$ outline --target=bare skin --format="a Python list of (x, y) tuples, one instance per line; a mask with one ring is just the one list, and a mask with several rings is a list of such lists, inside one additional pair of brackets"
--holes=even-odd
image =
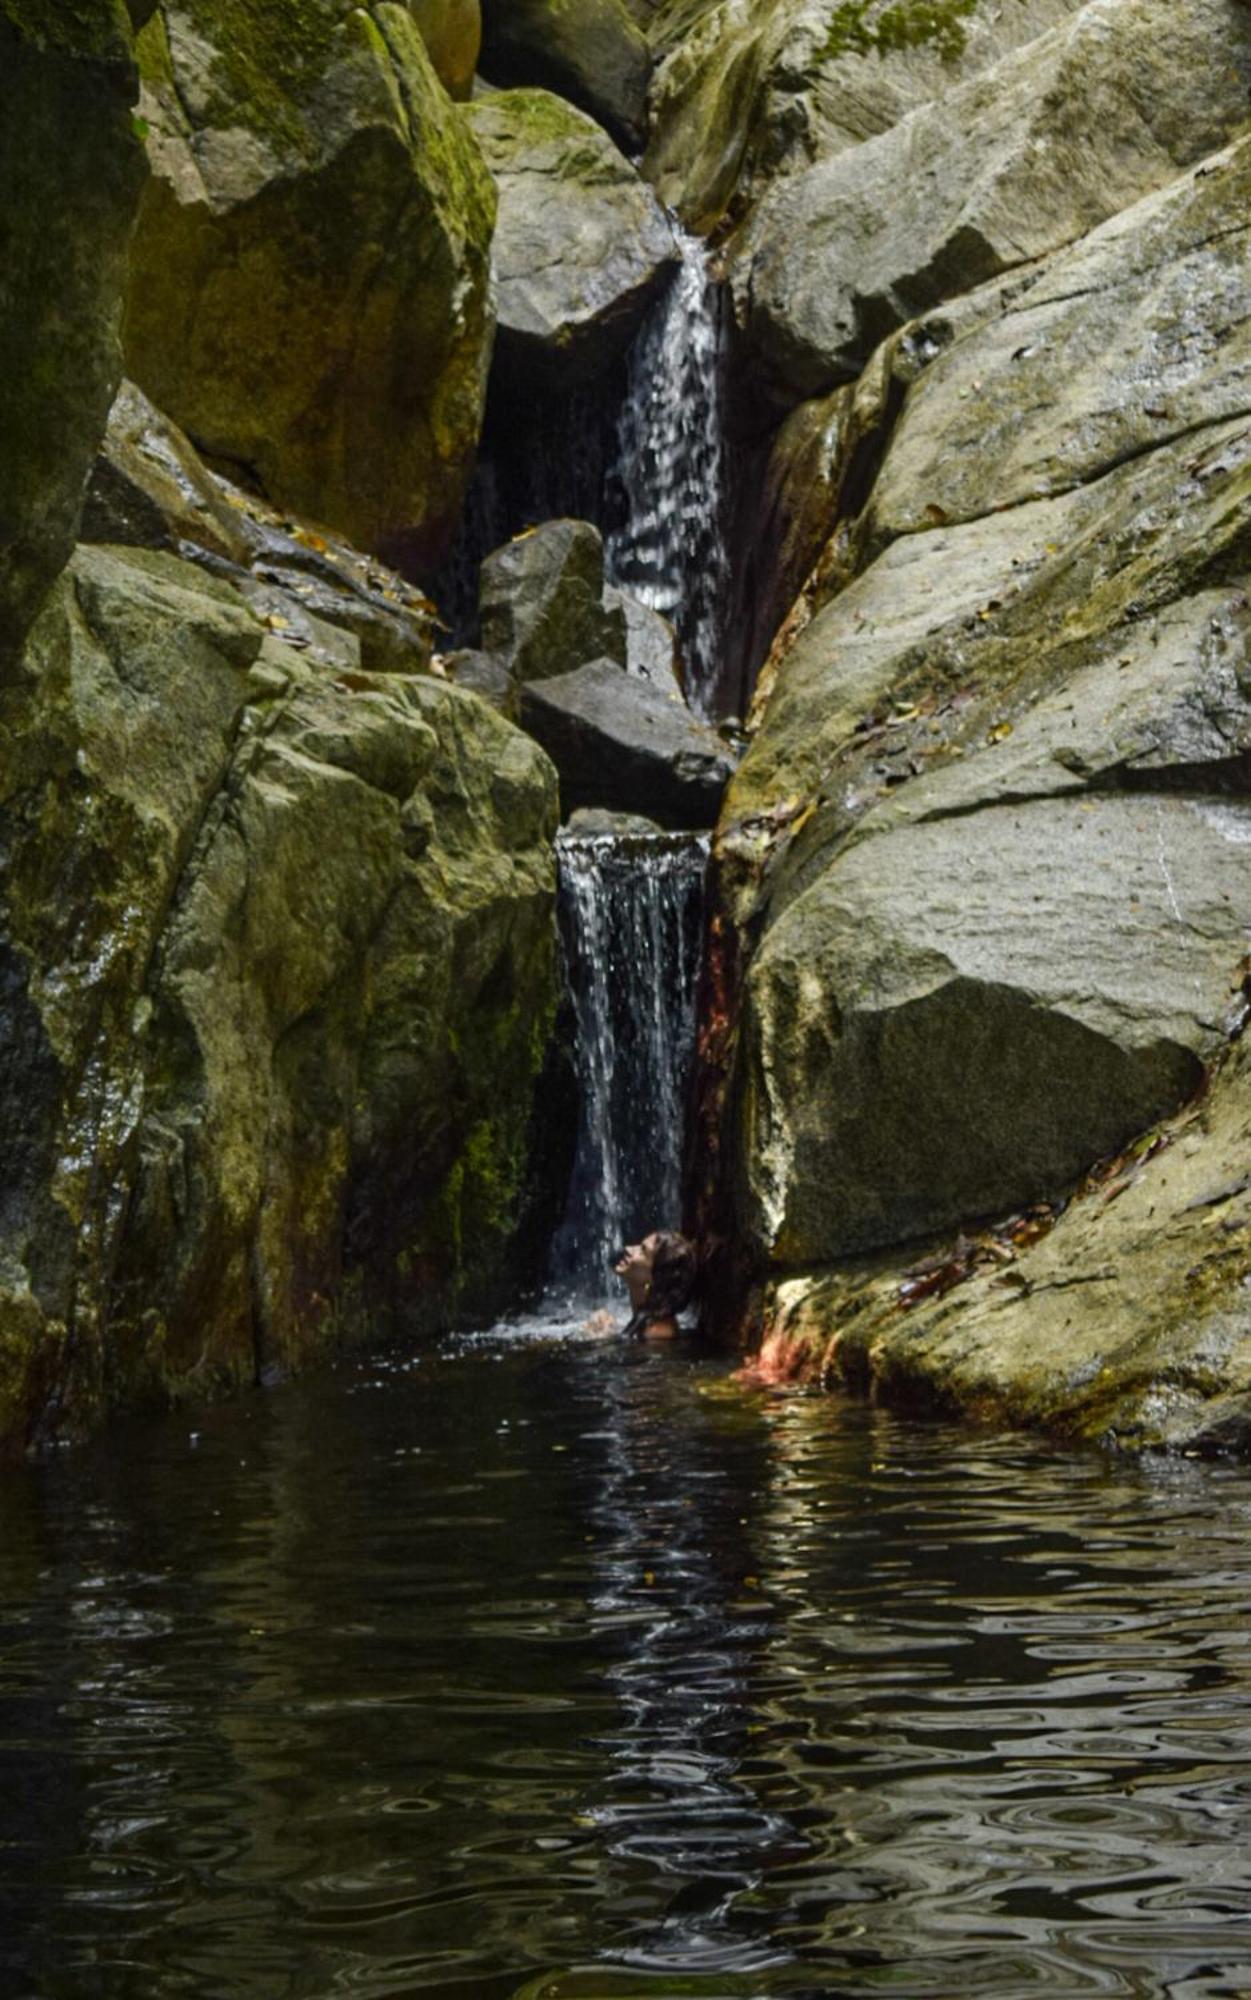
[[(652, 1232), (639, 1243), (627, 1247), (615, 1270), (624, 1282), (635, 1315), (644, 1310), (651, 1283), (659, 1232)], [(645, 1338), (657, 1340), (673, 1339), (677, 1333), (676, 1320), (671, 1316), (660, 1316), (648, 1321), (642, 1330)]]

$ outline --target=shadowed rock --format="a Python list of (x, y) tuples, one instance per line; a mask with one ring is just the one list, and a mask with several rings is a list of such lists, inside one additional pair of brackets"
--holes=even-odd
[(522, 690), (521, 722), (552, 758), (560, 775), (563, 811), (596, 807), (648, 816), (669, 829), (700, 829), (713, 825), (733, 764), (718, 735), (693, 717), (685, 705), (626, 672), (613, 660), (599, 659), (559, 677), (527, 682)]
[[(277, 511), (208, 470), (187, 439), (132, 383), (121, 385), (88, 487), (81, 532), (83, 541), (166, 550), (229, 579), (287, 641), (326, 663), (377, 671), (420, 671), (430, 662), (433, 612), (427, 600), (395, 573), (327, 531)], [(326, 651), (327, 626), (352, 637), (332, 655)]]
[(84, 483), (121, 370), (118, 323), (126, 273), (127, 244), (142, 181), (143, 161), (130, 110), (137, 90), (128, 19), (118, 0), (86, 0), (69, 10), (53, 0), (0, 0), (0, 467), (0, 676), (11, 666), (30, 620), (73, 547)]
[(652, 65), (647, 40), (620, 0), (483, 0), (482, 71), (489, 80), (500, 85), (538, 85), (564, 96), (601, 122), (618, 142), (633, 150), (640, 149), (646, 134), (648, 84)]

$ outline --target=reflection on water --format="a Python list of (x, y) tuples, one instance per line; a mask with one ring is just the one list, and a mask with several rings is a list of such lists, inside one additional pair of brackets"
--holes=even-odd
[(902, 1421), (820, 1399), (750, 1397), (692, 1354), (568, 1339), (470, 1341), (442, 1355), (361, 1363), (243, 1404), (115, 1433), (107, 1447), (0, 1479), (0, 1993), (15, 2000), (455, 1995), (467, 2000), (608, 2000), (608, 1996), (1120, 1995), (1202, 2000), (1251, 1993), (1251, 1476), (1237, 1468), (1129, 1467)]

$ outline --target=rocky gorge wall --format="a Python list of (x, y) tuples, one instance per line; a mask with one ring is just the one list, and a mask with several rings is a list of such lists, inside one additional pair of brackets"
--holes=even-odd
[[(1248, 955), (1247, 276), (1251, 11), (1242, 0), (980, 0), (946, 42), (886, 32), (910, 11), (870, 6), (860, 49), (832, 0), (134, 0), (0, 0), (0, 709), (0, 1126), (0, 1438), (15, 1446), (83, 1428), (136, 1396), (199, 1392), (284, 1371), (365, 1321), (416, 1334), (514, 1298), (559, 1189), (543, 1076), (559, 994), (552, 841), (560, 814), (589, 805), (717, 831), (693, 1216), (710, 1244), (715, 1331), (763, 1350), (767, 1367), (1129, 1442), (1246, 1446), (1251, 1380), (1243, 1026)], [(720, 708), (757, 680), (751, 715), (711, 724), (690, 712), (674, 629), (605, 568), (621, 405), (650, 322), (691, 262), (677, 225), (706, 236), (725, 302), (727, 640)]]
[(1248, 416), (1247, 110), (1251, 17), (1239, 4), (1094, 3), (1080, 8), (994, 10), (1022, 36), (943, 90), (867, 136), (824, 135), (825, 95), (810, 79), (807, 153), (739, 200), (728, 260), (742, 339), (785, 417), (768, 468), (766, 516), (776, 637), (757, 692), (753, 734), (717, 831), (721, 907), (713, 982), (724, 1016), (706, 1029), (719, 1181), (709, 1216), (738, 1251), (729, 1292), (759, 1286), (742, 1320), (768, 1367), (1123, 1442), (1242, 1448), (1249, 1434), (1251, 1222), (1239, 1160), (1247, 1108), (1242, 1050), (1248, 934), (1247, 480)]

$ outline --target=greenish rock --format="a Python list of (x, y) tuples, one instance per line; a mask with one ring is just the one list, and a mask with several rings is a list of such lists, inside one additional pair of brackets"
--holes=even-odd
[(407, 0), (439, 79), (454, 101), (467, 101), (471, 95), (481, 43), (481, 12), (479, 0)]
[(1125, 0), (1115, 9), (1092, 3), (1063, 24), (875, 138), (776, 185), (757, 210), (737, 251), (735, 294), (746, 334), (784, 401), (821, 394), (855, 373), (890, 330), (946, 300), (1070, 242), (1224, 144), (1244, 122), (1251, 74), (1251, 16), (1228, 0)]
[(11, 669), (28, 625), (73, 546), (85, 481), (121, 370), (118, 324), (126, 272), (127, 249), (143, 174), (142, 150), (131, 122), (137, 86), (128, 16), (118, 0), (80, 0), (70, 9), (43, 0), (3, 0), (0, 10), (0, 433), (4, 443), (0, 482), (0, 679)]
[(546, 522), (493, 552), (483, 563), (480, 578), (480, 611), (483, 649), (504, 661), (515, 680), (522, 682), (564, 674), (602, 656), (624, 666), (628, 650), (624, 609), (604, 604), (604, 549), (599, 531), (590, 523), (570, 519)]
[(481, 96), (467, 111), (473, 131), (499, 190), (499, 219), (493, 249), (499, 328), (495, 367), (523, 381), (531, 377), (566, 386), (596, 378), (620, 355), (677, 255), (673, 230), (650, 188), (593, 119), (545, 90), (510, 90)]
[(627, 150), (640, 151), (645, 138), (651, 58), (647, 39), (621, 0), (483, 0), (482, 72), (491, 82), (505, 86), (538, 86), (566, 97), (602, 124)]
[(166, 550), (229, 579), (269, 626), (316, 664), (371, 671), (418, 672), (429, 666), (433, 648), (433, 608), (424, 595), (374, 557), (367, 557), (330, 531), (276, 510), (208, 469), (185, 436), (132, 383), (121, 384), (88, 486), (81, 529), (83, 541)]
[(267, 626), (233, 589), (165, 553), (81, 549), (33, 630), (20, 682), (5, 693), (0, 819), (5, 944), (0, 969), (6, 1123), (24, 1134), (0, 1207), (0, 1435), (9, 1447), (87, 1428), (106, 1411), (145, 1395), (198, 1394), (298, 1365), (364, 1318), (417, 1330), (495, 1308), (516, 1278), (516, 1245), (528, 1178), (531, 1102), (557, 998), (553, 863), (555, 776), (537, 748), (472, 695), (423, 676), (323, 669)]
[[(995, 1425), (1013, 1424), (1128, 1450), (1179, 1451), (1193, 1455), (1251, 1451), (1251, 1199), (1246, 1166), (1251, 1139), (1251, 1085), (1245, 1041), (1218, 1070), (1207, 1096), (1093, 1180), (1036, 1242), (1021, 1225), (959, 1244), (940, 1238), (912, 1256), (849, 1260), (839, 1268), (792, 1275), (767, 1289), (761, 1316), (772, 1356), (831, 1385), (869, 1392), (880, 1402), (954, 1410)], [(957, 1265), (968, 1274), (948, 1290), (932, 1276)]]
[(408, 9), (389, 0), (351, 9), (333, 0), (270, 7), (257, 0), (191, 0), (156, 15), (140, 39), (150, 177), (136, 230), (125, 322), (126, 365), (134, 380), (208, 453), (236, 468), (267, 496), (414, 570), (435, 564), (455, 521), (481, 421), (492, 332), (489, 267), (495, 192), (463, 116), (446, 98)]
[(1251, 842), (1251, 805), (1160, 795), (1034, 800), (862, 838), (773, 924), (747, 981), (742, 1079), (746, 1218), (761, 1252), (777, 1265), (811, 1264), (904, 1241), (1053, 1194), (1193, 1095), (1229, 1031), (1251, 911), (1246, 849)]

